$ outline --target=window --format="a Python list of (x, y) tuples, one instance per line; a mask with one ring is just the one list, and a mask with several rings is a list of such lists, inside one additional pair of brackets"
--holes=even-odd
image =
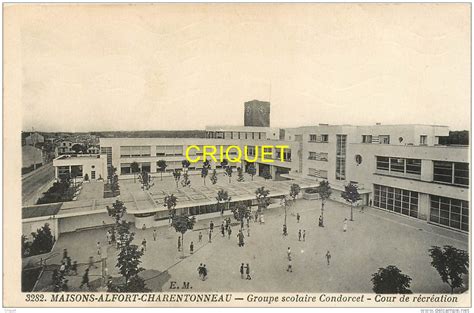
[(311, 152), (310, 150), (308, 158), (310, 160), (324, 161), (328, 161), (328, 153), (321, 152), (323, 153)]
[(420, 138), (420, 145), (427, 145), (427, 136), (425, 135), (421, 135)]
[(410, 174), (421, 175), (421, 160), (419, 159), (406, 159), (406, 173)]
[(336, 138), (336, 180), (345, 180), (346, 155), (346, 145), (347, 135), (337, 135)]
[(326, 134), (322, 134), (321, 137), (321, 142), (326, 143), (328, 142), (328, 135)]
[(362, 135), (362, 143), (372, 143), (372, 135)]
[(380, 135), (379, 138), (379, 143), (382, 144), (390, 144), (390, 136), (388, 135)]
[[(291, 162), (291, 149), (284, 149), (283, 152), (283, 160), (286, 162)], [(276, 159), (279, 160), (281, 159), (281, 150), (279, 149), (277, 150), (276, 151)]]
[(374, 206), (391, 211), (405, 215), (417, 218), (418, 216), (418, 193), (413, 191), (406, 190), (385, 186), (374, 184)]
[(378, 156), (376, 158), (376, 168), (379, 170), (389, 171), (390, 165), (390, 160), (388, 157), (384, 157)]
[(312, 142), (317, 142), (317, 135), (315, 134), (310, 134), (309, 137), (310, 137), (309, 141)]
[(430, 221), (436, 223), (465, 231), (469, 231), (469, 202), (467, 201), (443, 197), (432, 195), (430, 195)]
[(433, 181), (438, 182), (469, 187), (469, 163), (462, 163), (439, 161), (434, 161), (434, 170)]
[(308, 175), (311, 176), (321, 178), (327, 179), (327, 171), (325, 170), (320, 170), (312, 168), (309, 168), (308, 171)]

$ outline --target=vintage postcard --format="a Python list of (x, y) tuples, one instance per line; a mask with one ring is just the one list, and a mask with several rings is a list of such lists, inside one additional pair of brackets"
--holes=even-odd
[(3, 4), (4, 100), (3, 307), (389, 307), (466, 308), (471, 307), (471, 269), (470, 142), (471, 114), (471, 3), (290, 3), (26, 4)]

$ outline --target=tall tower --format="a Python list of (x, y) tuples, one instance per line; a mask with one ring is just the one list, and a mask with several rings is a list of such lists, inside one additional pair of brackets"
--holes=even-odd
[(244, 103), (245, 107), (244, 116), (244, 126), (263, 127), (270, 127), (270, 102), (264, 101), (255, 100), (251, 100)]

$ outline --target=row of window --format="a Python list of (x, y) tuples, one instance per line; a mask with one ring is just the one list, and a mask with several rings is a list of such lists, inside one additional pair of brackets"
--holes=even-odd
[(434, 170), (433, 181), (443, 183), (465, 186), (469, 186), (469, 164), (467, 163), (448, 162), (442, 161), (434, 161)]
[(388, 157), (376, 156), (376, 166), (377, 170), (387, 171), (390, 173), (421, 175), (421, 160), (419, 159), (396, 158), (392, 157)]
[(123, 157), (138, 157), (151, 156), (151, 147), (149, 146), (121, 146), (120, 149), (120, 156)]
[(418, 194), (417, 192), (375, 184), (374, 187), (373, 203), (375, 207), (377, 207), (405, 215), (414, 217), (418, 218)]
[(310, 150), (308, 158), (310, 160), (324, 161), (328, 161), (328, 153), (320, 152), (322, 153), (315, 152), (311, 152)]
[(347, 135), (337, 135), (336, 138), (336, 180), (345, 180), (346, 178), (346, 153)]
[(265, 140), (266, 138), (266, 133), (264, 132), (226, 132), (219, 131), (215, 132), (208, 132), (207, 138), (224, 139), (238, 139), (257, 140)]
[[(376, 143), (378, 139), (378, 143), (385, 144), (390, 144), (390, 135), (379, 135), (378, 138), (375, 138), (374, 139), (372, 135), (362, 135), (362, 143)], [(427, 135), (420, 135), (420, 145), (427, 145), (427, 139), (428, 139)], [(399, 139), (400, 143), (402, 143), (404, 138), (400, 137)]]

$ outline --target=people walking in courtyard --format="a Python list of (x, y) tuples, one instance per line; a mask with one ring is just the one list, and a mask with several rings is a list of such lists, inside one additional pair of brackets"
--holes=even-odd
[(213, 232), (209, 231), (208, 236), (208, 242), (211, 243), (212, 241), (212, 233)]
[(89, 288), (90, 287), (89, 280), (89, 270), (88, 267), (85, 271), (84, 275), (83, 275), (81, 284), (79, 288), (82, 288), (83, 285), (85, 285)]
[(112, 237), (110, 230), (109, 229), (106, 233), (106, 239), (109, 245), (112, 243), (111, 237)]
[(320, 227), (324, 227), (323, 220), (323, 216), (321, 215), (320, 214), (319, 219), (318, 226)]
[(303, 231), (303, 241), (305, 241), (306, 236), (306, 232), (304, 229)]
[(346, 232), (347, 230), (347, 218), (345, 218), (343, 222), (343, 232)]
[(178, 243), (177, 241), (178, 248), (178, 252), (181, 251), (181, 239), (179, 235), (178, 237)]
[(287, 256), (289, 260), (291, 257), (291, 250), (289, 246), (287, 250)]
[(255, 218), (254, 222), (257, 222), (258, 221), (258, 217), (259, 217), (258, 211), (256, 211), (255, 214)]
[(247, 280), (251, 280), (250, 271), (249, 263), (247, 263), (246, 266), (246, 278)]
[(298, 240), (301, 241), (302, 234), (301, 229), (298, 231)]
[(300, 215), (298, 212), (296, 216), (297, 220), (297, 224), (298, 223), (300, 222)]
[(224, 222), (222, 222), (221, 227), (221, 231), (222, 237), (225, 237), (225, 231)]
[(210, 222), (210, 226), (209, 229), (210, 227), (210, 232), (212, 232), (214, 227), (214, 225), (213, 221)]
[(287, 227), (285, 223), (283, 226), (283, 236), (287, 236)]
[(228, 233), (228, 239), (230, 239), (232, 231), (231, 227), (229, 226), (227, 231)]
[(204, 263), (202, 270), (203, 276), (203, 280), (206, 280), (207, 278), (207, 276), (208, 272), (205, 264)]
[(327, 262), (328, 267), (330, 264), (331, 255), (329, 250), (328, 250), (325, 256), (326, 256)]
[(101, 253), (101, 247), (100, 242), (97, 242), (96, 246), (97, 248), (97, 255), (99, 255), (100, 257)]
[(144, 249), (144, 251), (146, 251), (147, 243), (146, 239), (145, 237), (142, 241), (142, 245)]
[(240, 269), (241, 279), (245, 278), (244, 277), (244, 263), (241, 263)]
[(153, 235), (152, 233), (153, 237), (153, 240), (156, 241), (157, 237), (157, 233), (155, 228), (153, 231)]
[(67, 249), (63, 249), (63, 259), (67, 258), (68, 254), (68, 253)]
[(194, 249), (194, 245), (192, 241), (191, 240), (190, 247), (190, 254), (193, 254)]
[(202, 234), (203, 233), (199, 232), (198, 237), (198, 241), (201, 242), (202, 242)]

